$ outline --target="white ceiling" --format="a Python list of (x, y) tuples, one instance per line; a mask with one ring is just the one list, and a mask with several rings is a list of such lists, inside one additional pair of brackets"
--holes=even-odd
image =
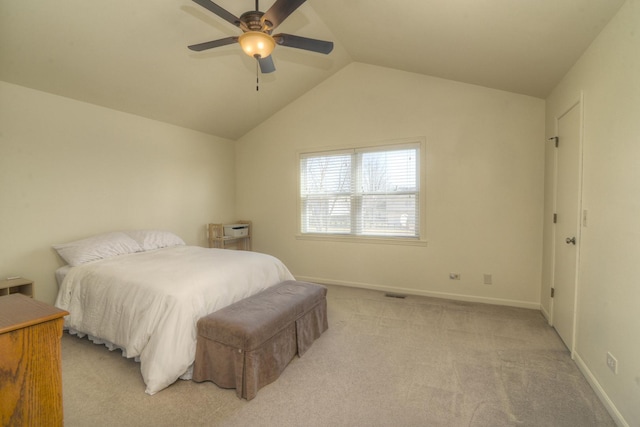
[[(261, 76), (256, 92), (256, 61), (242, 53), (237, 44), (198, 53), (186, 49), (188, 45), (240, 34), (240, 30), (190, 0), (111, 0), (104, 2), (81, 0), (0, 0), (0, 80), (127, 112), (232, 139), (238, 138), (277, 111), (351, 62), (355, 61), (429, 75), (545, 98), (622, 5), (625, 0), (407, 0), (397, 1), (367, 0), (309, 0), (284, 21), (275, 31), (334, 41), (335, 49), (329, 56), (279, 46), (273, 54), (277, 72)], [(254, 0), (216, 0), (217, 4), (237, 16), (255, 7)], [(259, 8), (265, 12), (275, 0), (263, 0)]]

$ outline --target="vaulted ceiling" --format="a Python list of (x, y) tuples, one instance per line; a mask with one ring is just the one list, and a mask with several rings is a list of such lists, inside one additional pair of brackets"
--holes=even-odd
[[(237, 44), (200, 52), (188, 51), (187, 45), (241, 34), (240, 30), (192, 1), (186, 0), (111, 0), (104, 2), (81, 0), (0, 0), (0, 80), (166, 122), (231, 139), (238, 138), (277, 111), (350, 63), (355, 61), (495, 88), (541, 98), (545, 98), (618, 10), (625, 0), (408, 0), (396, 1), (350, 0), (308, 0), (287, 18), (276, 31), (335, 42), (334, 51), (327, 56), (277, 45), (273, 55), (277, 72), (260, 75), (258, 86), (256, 61), (243, 53)], [(254, 0), (215, 0), (217, 4), (237, 16), (255, 7)], [(267, 11), (275, 0), (260, 1), (260, 10)]]

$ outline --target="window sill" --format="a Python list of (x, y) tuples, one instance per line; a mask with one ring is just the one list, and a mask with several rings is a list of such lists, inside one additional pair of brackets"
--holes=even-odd
[(421, 239), (397, 237), (375, 237), (340, 235), (305, 234), (296, 234), (296, 240), (319, 241), (324, 241), (350, 243), (381, 244), (412, 246), (427, 246), (427, 241)]

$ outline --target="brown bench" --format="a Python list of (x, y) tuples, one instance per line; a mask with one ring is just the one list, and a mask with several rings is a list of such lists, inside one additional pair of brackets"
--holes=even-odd
[(285, 281), (248, 298), (244, 299), (200, 319), (197, 325), (198, 332), (196, 354), (192, 379), (197, 382), (211, 381), (223, 388), (235, 388), (238, 398), (253, 399), (260, 388), (276, 380), (296, 354), (302, 356), (312, 344), (328, 327), (326, 308), (326, 287), (315, 284), (297, 281)]

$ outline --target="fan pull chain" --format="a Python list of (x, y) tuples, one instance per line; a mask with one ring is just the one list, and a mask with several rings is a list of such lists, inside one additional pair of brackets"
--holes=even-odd
[(257, 60), (256, 61), (256, 91), (259, 91), (259, 64)]

